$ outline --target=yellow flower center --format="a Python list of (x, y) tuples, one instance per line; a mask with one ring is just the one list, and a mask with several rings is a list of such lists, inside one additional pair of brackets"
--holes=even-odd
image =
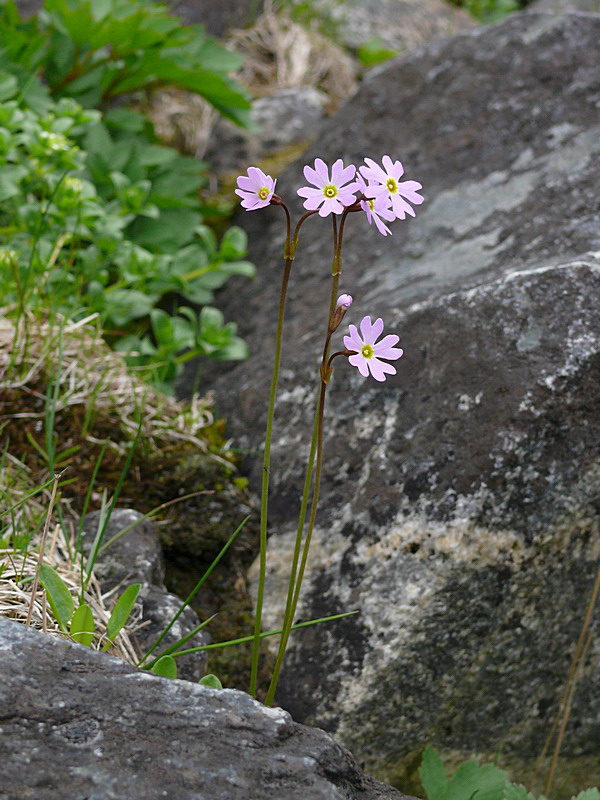
[(361, 353), (362, 357), (368, 360), (372, 358), (374, 355), (374, 351), (371, 345), (367, 344), (364, 344), (361, 350)]
[(398, 190), (398, 186), (397, 182), (393, 179), (389, 178), (386, 182), (386, 186), (388, 190), (391, 194), (395, 194)]
[(368, 199), (367, 201), (370, 208), (371, 212), (374, 212), (374, 200), (372, 199)]
[(269, 195), (269, 189), (265, 187), (264, 187), (259, 190), (257, 194), (259, 199), (263, 201), (267, 199)]
[(323, 192), (324, 196), (329, 199), (335, 198), (338, 193), (338, 188), (332, 185), (324, 186)]

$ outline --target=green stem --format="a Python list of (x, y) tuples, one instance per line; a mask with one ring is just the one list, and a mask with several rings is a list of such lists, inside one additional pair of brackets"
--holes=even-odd
[[(330, 325), (336, 305), (337, 296), (341, 272), (341, 251), (343, 230), (347, 212), (344, 211), (338, 235), (336, 216), (332, 217), (334, 251), (332, 267), (333, 278), (329, 305), (328, 326), (323, 352), (321, 370), (321, 387), (316, 405), (310, 451), (307, 466), (290, 574), (281, 638), (269, 687), (265, 700), (266, 706), (273, 703), (281, 669), (290, 634), (293, 628), (292, 624), (297, 605), (300, 589), (304, 575), (317, 507), (321, 474), (322, 448), (323, 420), (325, 391), (327, 385), (323, 379), (324, 372), (328, 364), (331, 335)], [(315, 454), (317, 454), (317, 468), (314, 485), (308, 533), (302, 551), (302, 542), (315, 464)], [(301, 549), (302, 560), (298, 571)]]
[(252, 696), (256, 696), (260, 650), (262, 614), (266, 576), (266, 562), (268, 515), (268, 499), (272, 436), (275, 404), (280, 367), (285, 306), (290, 273), (297, 245), (300, 228), (304, 221), (316, 212), (308, 212), (301, 217), (297, 224), (292, 238), (290, 234), (291, 230), (291, 220), (286, 205), (282, 204), (286, 215), (287, 231), (284, 251), (285, 261), (280, 294), (276, 335), (274, 360), (267, 415), (263, 461), (259, 542), (259, 573), (251, 663), (251, 671), (249, 692)]

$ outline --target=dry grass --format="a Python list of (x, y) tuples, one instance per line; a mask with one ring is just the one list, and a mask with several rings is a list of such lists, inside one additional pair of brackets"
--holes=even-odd
[[(38, 555), (34, 547), (24, 555), (7, 548), (0, 550), (0, 614), (25, 624), (32, 608), (30, 627), (60, 638), (70, 638), (60, 628), (49, 608), (44, 590), (40, 585), (33, 598), (31, 590), (38, 566)], [(81, 582), (80, 566), (71, 562), (58, 542), (60, 533), (59, 527), (55, 526), (50, 544), (44, 554), (43, 563), (53, 567), (67, 586), (77, 606)], [(113, 593), (103, 595), (97, 580), (93, 576), (84, 595), (84, 602), (91, 607), (96, 627), (92, 647), (99, 650), (105, 643), (106, 628), (110, 615), (109, 603)], [(140, 626), (135, 624), (139, 618), (139, 607), (136, 608), (127, 625), (116, 637), (108, 652), (135, 666), (140, 657), (133, 645), (130, 634)]]
[[(356, 90), (358, 69), (356, 62), (341, 48), (331, 40), (316, 31), (310, 31), (293, 21), (285, 11), (275, 13), (271, 3), (266, 3), (264, 13), (251, 28), (233, 31), (224, 44), (244, 57), (244, 64), (234, 77), (255, 97), (267, 96), (280, 89), (308, 86), (318, 89), (327, 96), (327, 111), (332, 113)], [(164, 142), (198, 158), (203, 156), (213, 129), (219, 118), (218, 113), (201, 97), (179, 89), (156, 91), (142, 110), (153, 120), (159, 138)]]
[[(140, 414), (142, 418), (141, 436), (151, 449), (159, 450), (168, 442), (177, 440), (190, 442), (203, 452), (207, 453), (207, 443), (200, 433), (214, 422), (209, 398), (201, 399), (196, 395), (186, 405), (156, 391), (131, 375), (120, 355), (113, 353), (103, 340), (96, 314), (78, 322), (69, 322), (60, 318), (50, 321), (38, 321), (32, 314), (24, 314), (16, 326), (0, 310), (0, 398), (18, 390), (40, 400), (40, 387), (45, 387), (60, 373), (60, 382), (55, 410), (57, 415), (69, 407), (81, 406), (89, 419), (102, 415), (109, 417), (118, 435), (111, 439), (110, 445), (123, 453), (137, 432)], [(23, 410), (21, 406), (15, 413), (5, 408), (3, 419), (43, 418), (44, 410)], [(89, 441), (99, 443), (92, 434), (84, 431), (83, 435)]]
[[(81, 587), (81, 566), (76, 558), (69, 560), (69, 552), (73, 553), (77, 518), (70, 501), (60, 490), (56, 500), (71, 542), (67, 546), (55, 512), (54, 493), (50, 486), (31, 494), (53, 478), (29, 441), (18, 435), (26, 429), (42, 432), (46, 423), (48, 385), (59, 379), (55, 402), (55, 425), (73, 428), (71, 437), (92, 453), (107, 441), (119, 462), (137, 434), (140, 417), (145, 459), (172, 447), (188, 446), (221, 462), (222, 458), (210, 454), (204, 430), (214, 422), (209, 402), (196, 396), (189, 405), (157, 392), (130, 374), (121, 357), (106, 346), (95, 315), (76, 323), (59, 318), (41, 321), (26, 312), (16, 324), (0, 312), (0, 431), (5, 441), (0, 448), (0, 614), (22, 622), (51, 635), (68, 638), (55, 621), (41, 585), (32, 597), (41, 548), (43, 562), (56, 569), (76, 601)], [(102, 594), (99, 583), (92, 576), (83, 601), (92, 608), (96, 629), (93, 647), (102, 647), (114, 592), (120, 593), (125, 587), (118, 587), (109, 594)], [(140, 660), (129, 635), (139, 627), (139, 613), (134, 613), (125, 630), (119, 634), (108, 652), (133, 664)], [(64, 478), (76, 474), (81, 487), (88, 487), (91, 476), (75, 462)], [(96, 422), (111, 438), (97, 439), (94, 433)], [(85, 431), (75, 427), (81, 420), (89, 422)]]

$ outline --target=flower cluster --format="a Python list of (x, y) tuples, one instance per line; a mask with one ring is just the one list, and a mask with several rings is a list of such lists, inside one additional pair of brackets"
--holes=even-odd
[[(392, 234), (385, 223), (415, 215), (413, 205), (420, 205), (424, 199), (419, 192), (423, 186), (415, 180), (401, 181), (404, 169), (400, 160), (393, 161), (388, 155), (384, 155), (380, 166), (373, 159), (365, 158), (364, 165), (357, 169), (354, 165), (344, 166), (342, 159), (336, 160), (331, 168), (320, 158), (315, 159), (314, 167), (306, 165), (303, 170), (305, 179), (310, 185), (297, 190), (298, 195), (304, 199), (304, 207), (309, 211), (317, 211), (322, 218), (332, 214), (341, 214), (347, 209), (364, 211), (370, 224), (374, 224), (382, 235)], [(247, 176), (238, 177), (236, 193), (242, 197), (242, 206), (249, 211), (256, 210), (278, 200), (274, 193), (275, 181), (256, 167), (249, 167)]]

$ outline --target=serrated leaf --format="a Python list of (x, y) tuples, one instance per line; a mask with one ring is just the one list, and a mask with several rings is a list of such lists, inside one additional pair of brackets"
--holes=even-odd
[(491, 764), (481, 765), (475, 759), (461, 764), (449, 781), (444, 800), (502, 800), (502, 794), (507, 778), (506, 772)]
[(223, 687), (221, 682), (217, 676), (213, 674), (208, 674), (199, 679), (199, 684), (202, 685), (217, 689), (222, 689)]
[(428, 800), (442, 800), (446, 790), (448, 782), (448, 776), (443, 762), (436, 750), (430, 744), (424, 750), (421, 764), (419, 770), (419, 775)]
[(509, 781), (506, 781), (503, 791), (502, 800), (545, 800), (545, 798), (541, 797), (536, 798), (535, 796), (527, 792), (526, 788), (521, 785), (517, 785)]
[(43, 563), (40, 569), (40, 581), (46, 592), (49, 603), (54, 616), (62, 630), (66, 632), (69, 621), (73, 615), (74, 605), (72, 596), (63, 580), (53, 568)]
[(77, 642), (85, 646), (91, 646), (94, 637), (95, 625), (92, 610), (87, 604), (81, 604), (75, 611), (72, 618), (69, 631), (72, 638)]
[(120, 631), (126, 623), (132, 611), (141, 588), (141, 583), (137, 583), (131, 585), (122, 593), (114, 607), (107, 625), (106, 633), (108, 642), (103, 649), (107, 649)]
[(177, 667), (174, 657), (167, 655), (158, 659), (150, 671), (164, 678), (175, 679), (177, 678)]

